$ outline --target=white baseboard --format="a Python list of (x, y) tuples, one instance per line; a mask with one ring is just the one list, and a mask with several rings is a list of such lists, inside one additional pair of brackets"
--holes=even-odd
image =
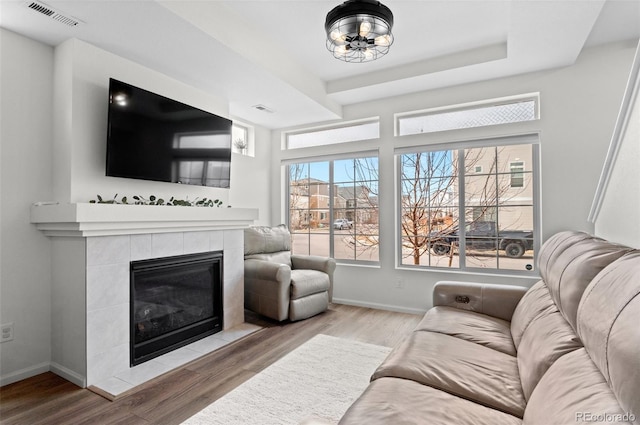
[(71, 370), (54, 362), (52, 362), (50, 366), (50, 370), (54, 373), (69, 381), (82, 388), (86, 388), (86, 378)]
[(46, 362), (26, 368), (4, 375), (0, 376), (0, 386), (4, 386), (41, 374), (50, 371), (50, 363)]
[(420, 315), (424, 315), (427, 309), (415, 309), (392, 305), (376, 303), (365, 302), (357, 300), (353, 300), (337, 298), (334, 297), (332, 300), (333, 303), (340, 304), (356, 306), (397, 312)]
[(77, 373), (54, 362), (46, 362), (13, 372), (9, 374), (0, 376), (0, 386), (4, 386), (50, 371), (75, 384), (83, 388), (86, 388), (86, 379)]

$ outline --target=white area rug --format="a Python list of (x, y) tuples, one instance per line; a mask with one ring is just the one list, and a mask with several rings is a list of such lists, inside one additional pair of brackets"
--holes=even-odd
[(221, 424), (227, 425), (240, 424), (298, 424), (303, 421), (314, 419), (336, 424), (352, 403), (357, 399), (367, 386), (371, 375), (392, 349), (391, 348), (323, 335), (318, 335), (313, 338), (183, 423), (188, 425)]

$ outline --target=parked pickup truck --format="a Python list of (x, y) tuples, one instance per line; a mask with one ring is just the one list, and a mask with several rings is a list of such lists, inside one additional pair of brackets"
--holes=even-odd
[[(533, 249), (533, 231), (508, 230), (496, 231), (496, 226), (495, 222), (483, 221), (479, 221), (468, 224), (465, 234), (465, 241), (467, 249), (482, 250), (495, 250), (497, 245), (497, 249), (505, 251), (506, 256), (514, 258), (522, 257), (527, 250)], [(437, 255), (445, 255), (449, 253), (453, 243), (458, 243), (459, 240), (458, 227), (440, 232), (433, 232), (430, 236), (430, 246), (433, 253)]]

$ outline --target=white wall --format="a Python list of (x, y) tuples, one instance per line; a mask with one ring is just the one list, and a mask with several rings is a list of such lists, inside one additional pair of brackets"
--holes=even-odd
[(139, 194), (145, 196), (150, 195), (221, 199), (227, 206), (259, 208), (259, 223), (270, 223), (270, 132), (260, 127), (255, 127), (255, 157), (244, 157), (234, 154), (232, 160), (231, 189), (220, 189), (105, 177), (108, 78), (113, 77), (228, 118), (228, 107), (226, 99), (200, 91), (181, 82), (78, 40), (70, 40), (53, 48), (0, 28), (1, 76), (1, 135), (0, 212), (2, 220), (0, 278), (0, 323), (15, 322), (15, 340), (0, 344), (0, 383), (4, 385), (51, 369), (52, 349), (59, 350), (59, 327), (51, 323), (52, 309), (63, 308), (65, 300), (52, 299), (52, 261), (51, 242), (29, 222), (29, 206), (36, 201), (87, 202), (100, 194), (107, 197)]
[(166, 198), (173, 196), (192, 199), (199, 198), (219, 199), (226, 205), (260, 208), (260, 219), (269, 219), (269, 201), (263, 196), (255, 195), (267, 192), (269, 180), (261, 177), (268, 176), (269, 164), (269, 150), (262, 148), (264, 136), (268, 142), (268, 133), (260, 128), (256, 129), (256, 155), (252, 158), (233, 155), (232, 164), (231, 189), (224, 189), (109, 177), (105, 176), (108, 93), (109, 78), (114, 78), (210, 112), (228, 118), (228, 101), (220, 96), (203, 92), (155, 71), (76, 39), (70, 39), (55, 48), (55, 71), (54, 116), (55, 144), (57, 153), (54, 163), (54, 199), (61, 202), (88, 202), (99, 194), (104, 197), (142, 195), (146, 197), (154, 195)]
[[(570, 67), (395, 97), (378, 101), (351, 105), (344, 108), (345, 121), (380, 115), (380, 140), (289, 151), (280, 150), (281, 131), (273, 132), (273, 181), (281, 178), (281, 160), (311, 155), (322, 155), (380, 149), (380, 237), (382, 242), (380, 267), (339, 265), (336, 271), (334, 298), (340, 302), (413, 312), (425, 311), (431, 304), (431, 294), (434, 283), (440, 280), (490, 281), (499, 283), (530, 285), (533, 279), (419, 270), (400, 270), (395, 268), (395, 248), (396, 238), (394, 185), (395, 179), (393, 150), (397, 147), (539, 132), (541, 145), (541, 207), (543, 240), (560, 230), (573, 229), (594, 232), (593, 226), (587, 219), (593, 195), (611, 136), (633, 56), (635, 43), (625, 42), (585, 50), (574, 65)], [(541, 92), (541, 120), (532, 122), (394, 138), (394, 113), (437, 107), (528, 93)], [(272, 203), (273, 224), (284, 219), (282, 187), (272, 188), (272, 197), (281, 201)], [(403, 288), (394, 287), (399, 278), (403, 281)]]
[(50, 199), (52, 194), (51, 169), (52, 142), (53, 48), (0, 28), (0, 212), (1, 218), (0, 255), (0, 320), (2, 324), (14, 322), (14, 340), (0, 344), (0, 386), (49, 369), (50, 356), (51, 286), (51, 244), (47, 237), (33, 227), (29, 220), (29, 206), (33, 201)]
[[(640, 248), (640, 173), (639, 169), (640, 155), (640, 72), (635, 78), (635, 101), (631, 97), (627, 125), (621, 136), (619, 148), (595, 224), (595, 231), (597, 235), (606, 239), (613, 240), (631, 247)], [(623, 110), (621, 118), (625, 118), (627, 110)], [(631, 79), (630, 90), (634, 87), (634, 80)], [(640, 57), (636, 55), (636, 61), (640, 61)], [(637, 51), (640, 52), (640, 45)]]
[(229, 205), (240, 208), (259, 208), (259, 218), (255, 224), (260, 225), (269, 225), (271, 221), (271, 197), (270, 189), (272, 185), (271, 176), (271, 152), (270, 143), (271, 131), (260, 127), (255, 127), (253, 145), (253, 156), (246, 156), (234, 153), (232, 154), (231, 177), (232, 190), (229, 196)]
[(108, 92), (109, 78), (114, 78), (227, 118), (228, 114), (227, 102), (222, 98), (206, 94), (152, 70), (76, 39), (70, 39), (55, 48), (55, 65), (56, 90), (54, 94), (54, 127), (56, 136), (55, 143), (57, 155), (54, 165), (55, 200), (62, 202), (88, 202), (99, 194), (109, 199), (116, 194), (129, 196), (139, 194), (147, 197), (152, 194), (164, 197), (198, 197), (219, 198), (227, 205), (229, 190), (203, 187), (187, 186), (147, 181), (105, 177)]

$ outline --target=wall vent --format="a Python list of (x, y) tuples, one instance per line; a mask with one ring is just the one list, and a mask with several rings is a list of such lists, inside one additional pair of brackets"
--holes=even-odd
[(78, 19), (74, 18), (65, 15), (45, 4), (40, 2), (27, 2), (27, 7), (35, 11), (51, 18), (59, 22), (68, 26), (74, 27), (83, 22)]

